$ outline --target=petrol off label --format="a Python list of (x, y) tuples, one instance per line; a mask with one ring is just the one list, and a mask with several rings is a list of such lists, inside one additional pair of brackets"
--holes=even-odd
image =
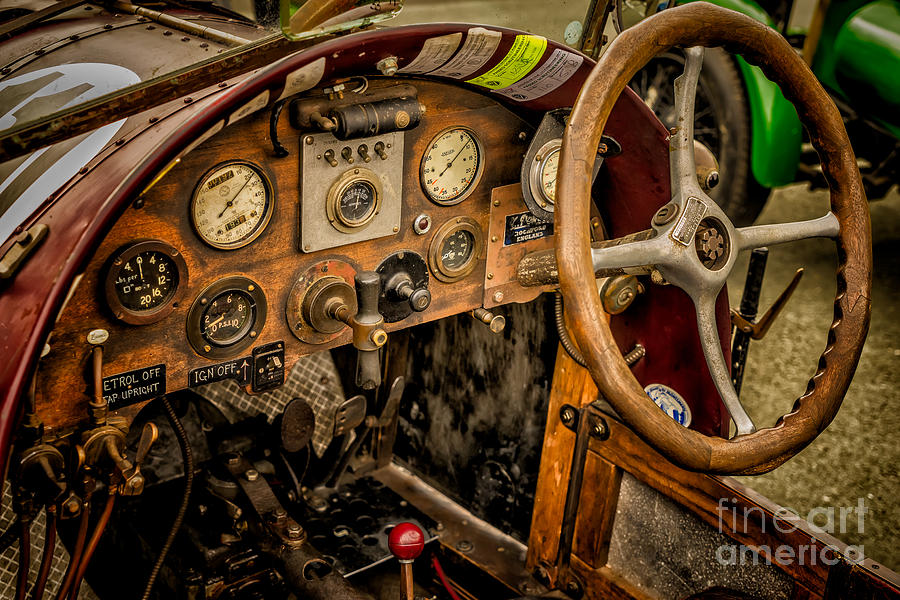
[(140, 402), (156, 398), (166, 393), (166, 374), (165, 363), (139, 369), (102, 378), (103, 397), (108, 404), (110, 410), (116, 410)]

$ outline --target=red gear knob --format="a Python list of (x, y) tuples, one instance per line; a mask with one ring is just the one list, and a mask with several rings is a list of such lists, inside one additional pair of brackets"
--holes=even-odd
[(409, 561), (413, 560), (419, 556), (423, 550), (425, 541), (423, 533), (421, 529), (413, 523), (404, 522), (396, 525), (390, 532), (388, 538), (388, 545), (390, 550), (394, 557), (401, 561)]

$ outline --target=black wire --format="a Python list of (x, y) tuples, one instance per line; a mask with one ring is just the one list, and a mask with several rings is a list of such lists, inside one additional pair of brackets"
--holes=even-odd
[(555, 303), (555, 321), (558, 334), (561, 343), (565, 350), (576, 363), (582, 367), (587, 367), (586, 363), (583, 356), (572, 341), (565, 326), (564, 317), (563, 301), (562, 294), (557, 291)]
[(177, 438), (182, 451), (185, 480), (185, 487), (182, 501), (166, 540), (151, 571), (142, 596), (142, 600), (148, 600), (155, 582), (162, 567), (164, 561), (174, 542), (175, 538), (181, 527), (188, 508), (193, 481), (194, 469), (193, 454), (187, 434), (181, 422), (169, 401), (166, 397), (160, 397), (164, 409)]

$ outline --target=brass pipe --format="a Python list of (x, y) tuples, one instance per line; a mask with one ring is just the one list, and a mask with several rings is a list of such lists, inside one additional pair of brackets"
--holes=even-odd
[(112, 4), (117, 9), (149, 19), (171, 28), (229, 46), (236, 47), (250, 43), (250, 40), (209, 27), (199, 25), (183, 19), (157, 11), (137, 6), (127, 2), (117, 1)]
[(92, 420), (95, 425), (105, 425), (108, 412), (108, 405), (103, 396), (102, 380), (103, 354), (103, 350), (101, 345), (95, 345), (92, 351), (92, 371), (94, 387), (93, 397), (89, 404), (90, 413)]
[(70, 556), (70, 560), (66, 570), (65, 576), (55, 600), (65, 600), (68, 596), (78, 569), (78, 564), (82, 555), (87, 535), (88, 522), (90, 513), (90, 501), (92, 482), (84, 487), (86, 490), (80, 518), (79, 527), (74, 548)]
[(57, 528), (56, 524), (57, 512), (57, 506), (52, 504), (46, 508), (46, 524), (45, 543), (38, 576), (32, 596), (32, 600), (42, 600), (49, 575), (52, 565), (56, 542)]
[(103, 511), (86, 546), (82, 557), (79, 563), (70, 597), (73, 600), (77, 599), (81, 583), (92, 556), (97, 547), (111, 516), (114, 507), (116, 496), (116, 485), (110, 484), (108, 490), (108, 497)]
[(30, 569), (31, 557), (31, 544), (30, 531), (32, 522), (30, 515), (24, 515), (21, 517), (19, 534), (20, 540), (19, 561), (17, 577), (16, 593), (15, 600), (24, 600), (26, 591), (28, 586), (28, 577)]

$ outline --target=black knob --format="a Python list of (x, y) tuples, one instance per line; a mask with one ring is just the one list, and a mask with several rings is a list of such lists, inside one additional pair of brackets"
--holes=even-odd
[(424, 311), (430, 305), (431, 299), (431, 292), (425, 287), (415, 288), (409, 275), (405, 272), (401, 272), (390, 279), (387, 288), (390, 294), (401, 300), (407, 300), (412, 310), (418, 312)]

